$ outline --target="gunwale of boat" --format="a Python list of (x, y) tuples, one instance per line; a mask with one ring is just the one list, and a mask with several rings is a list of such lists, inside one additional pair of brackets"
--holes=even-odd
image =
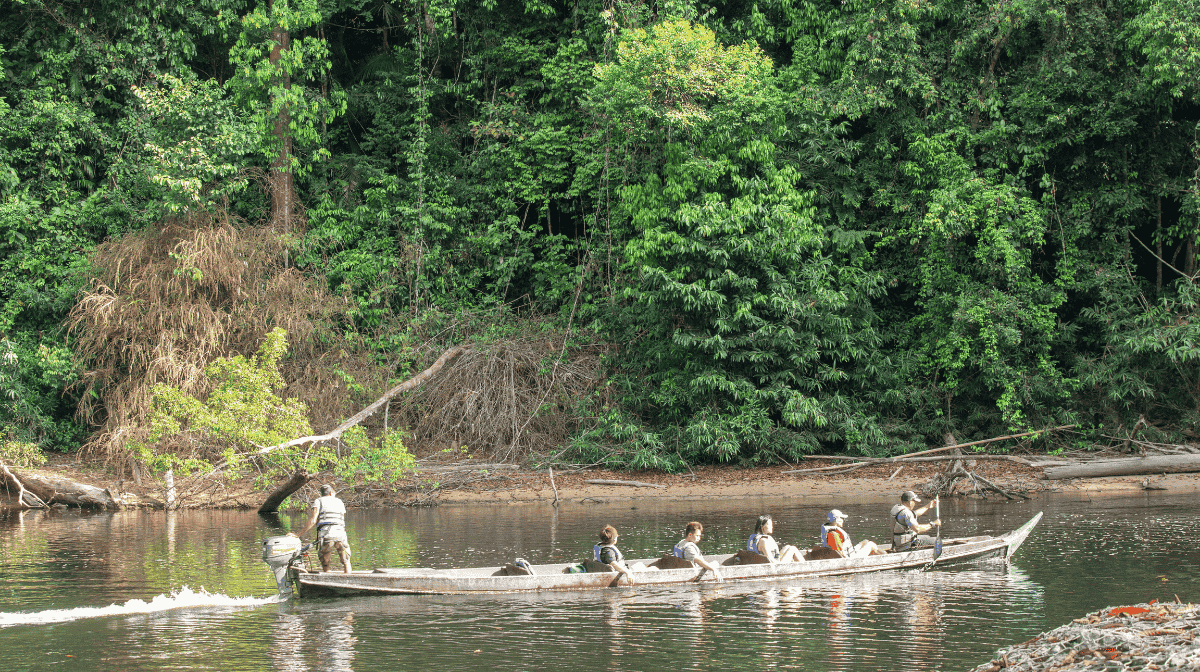
[[(510, 575), (503, 566), (446, 569), (426, 568), (385, 568), (347, 573), (293, 573), (302, 596), (328, 596), (407, 594), (477, 594), (548, 591), (594, 590), (630, 586), (628, 579), (615, 572), (563, 573), (576, 562), (534, 565), (532, 575)], [(724, 580), (740, 582), (830, 576), (924, 567), (934, 562), (934, 548), (922, 548), (917, 550), (856, 558), (840, 558), (789, 563), (759, 564), (737, 564), (737, 554), (715, 554), (705, 558), (719, 564)], [(1007, 562), (1042, 518), (1040, 511), (1025, 524), (1003, 535), (945, 540), (942, 553), (936, 560), (937, 566), (1000, 555)], [(712, 573), (697, 567), (635, 572), (636, 585), (660, 585), (715, 581)], [(659, 558), (627, 560), (649, 565)]]

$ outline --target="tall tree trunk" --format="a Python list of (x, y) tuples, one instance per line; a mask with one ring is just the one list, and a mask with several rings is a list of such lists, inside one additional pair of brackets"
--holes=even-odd
[[(272, 227), (284, 232), (293, 230), (296, 203), (294, 177), (292, 171), (292, 144), (289, 128), (290, 118), (286, 108), (280, 112), (275, 122), (275, 133), (280, 151), (271, 165), (268, 178), (272, 204), (271, 217)], [(281, 27), (273, 29), (272, 38), (275, 43), (269, 58), (271, 64), (277, 64), (280, 60), (283, 52), (290, 49), (290, 37), (288, 32)], [(290, 76), (279, 68), (284, 89), (290, 89)]]
[(1163, 255), (1162, 232), (1162, 197), (1158, 195), (1157, 200), (1157, 222), (1156, 229), (1157, 251), (1157, 280), (1156, 289), (1159, 294), (1162, 290), (1163, 270)]

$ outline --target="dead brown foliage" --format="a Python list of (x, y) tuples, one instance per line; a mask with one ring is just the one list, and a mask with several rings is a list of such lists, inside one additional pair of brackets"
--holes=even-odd
[(418, 456), (467, 446), (473, 458), (503, 462), (520, 460), (532, 453), (542, 454), (562, 450), (578, 427), (574, 406), (597, 386), (603, 345), (566, 345), (562, 332), (517, 335), (497, 342), (476, 344), (419, 390), (392, 403), (393, 422), (408, 426), (412, 436), (407, 442)]
[(371, 389), (373, 373), (352, 355), (353, 351), (331, 327), (344, 322), (347, 304), (289, 264), (288, 241), (267, 228), (241, 227), (203, 215), (193, 215), (101, 245), (92, 257), (96, 275), (73, 309), (68, 325), (76, 340), (75, 353), (84, 366), (79, 417), (99, 427), (82, 452), (121, 458), (143, 430), (138, 429), (152, 402), (152, 387), (157, 383), (171, 384), (202, 398), (206, 391), (203, 369), (217, 357), (254, 354), (265, 334), (277, 326), (286, 329), (292, 352), (281, 369), (288, 386), (283, 396), (301, 398), (309, 407), (313, 426), (333, 425), (351, 405), (348, 389), (338, 371), (347, 372)]

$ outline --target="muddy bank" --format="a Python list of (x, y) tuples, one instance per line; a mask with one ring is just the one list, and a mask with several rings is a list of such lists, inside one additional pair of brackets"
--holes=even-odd
[[(690, 499), (788, 497), (835, 501), (891, 499), (904, 490), (922, 491), (946, 467), (940, 463), (906, 465), (898, 472), (895, 464), (868, 466), (846, 474), (811, 473), (807, 474), (784, 474), (797, 467), (778, 466), (743, 469), (716, 466), (696, 468), (690, 473), (672, 475), (652, 472), (614, 472), (599, 470), (554, 473), (554, 488), (547, 472), (517, 472), (498, 474), (489, 479), (455, 485), (448, 483), (437, 493), (436, 500), (442, 502), (506, 502), (553, 501), (556, 487), (560, 501), (620, 501), (662, 499), (685, 500)], [(1139, 492), (1149, 487), (1174, 492), (1200, 492), (1200, 474), (1180, 474), (1150, 477), (1131, 476), (1055, 481), (1044, 480), (1042, 469), (1006, 462), (978, 461), (969, 468), (1011, 492), (1031, 495), (1041, 492), (1077, 492), (1091, 494)], [(663, 486), (649, 487), (590, 484), (589, 480), (623, 480)], [(805, 468), (833, 465), (832, 461), (813, 458), (802, 463)], [(991, 492), (988, 497), (1002, 497)]]
[[(616, 472), (599, 469), (554, 470), (552, 482), (549, 470), (532, 471), (511, 465), (478, 467), (464, 464), (428, 465), (421, 472), (394, 484), (362, 484), (354, 486), (333, 482), (348, 505), (360, 507), (420, 506), (463, 503), (545, 502), (559, 501), (581, 503), (666, 499), (675, 500), (701, 500), (774, 497), (836, 502), (891, 500), (904, 489), (923, 491), (945, 468), (945, 463), (879, 464), (862, 467), (848, 473), (784, 473), (794, 470), (836, 465), (832, 459), (811, 458), (796, 466), (784, 465), (746, 469), (724, 466), (700, 467), (680, 475), (655, 472)], [(1029, 496), (1042, 492), (1076, 492), (1089, 495), (1128, 494), (1149, 488), (1171, 492), (1200, 492), (1200, 474), (1173, 474), (1150, 477), (1130, 476), (1051, 481), (1043, 479), (1043, 469), (1005, 461), (968, 460), (969, 469), (1012, 493)], [(162, 484), (144, 477), (141, 484), (118, 477), (101, 466), (81, 463), (62, 455), (44, 467), (67, 478), (109, 490), (127, 507), (162, 508), (164, 494)], [(182, 504), (186, 508), (257, 508), (267, 494), (246, 481), (214, 481)], [(326, 480), (319, 476), (293, 498), (309, 502), (317, 486)], [(0, 491), (0, 505), (12, 504), (12, 493)], [(596, 484), (588, 481), (627, 481), (638, 485)], [(1002, 497), (993, 492), (987, 497)]]
[(1025, 672), (1093, 670), (1155, 670), (1200, 669), (1200, 643), (1196, 642), (1200, 620), (1200, 608), (1190, 604), (1150, 604), (1105, 608), (1021, 644), (999, 650), (991, 662), (976, 667), (972, 672)]

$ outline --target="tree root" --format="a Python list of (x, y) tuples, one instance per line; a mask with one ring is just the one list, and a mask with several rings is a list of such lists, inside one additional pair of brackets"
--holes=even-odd
[(17, 493), (16, 500), (18, 508), (24, 509), (39, 508), (48, 508), (48, 505), (34, 493), (25, 488), (23, 483), (4, 463), (0, 462), (0, 468), (5, 476), (7, 481), (17, 488)]
[(980, 494), (986, 497), (987, 491), (995, 491), (1010, 500), (1028, 499), (1028, 496), (1020, 492), (1005, 490), (977, 473), (967, 470), (963, 465), (960, 458), (951, 463), (950, 467), (944, 472), (935, 476), (925, 490), (933, 496), (951, 495), (956, 493), (958, 486), (964, 481), (971, 484), (971, 494)]

